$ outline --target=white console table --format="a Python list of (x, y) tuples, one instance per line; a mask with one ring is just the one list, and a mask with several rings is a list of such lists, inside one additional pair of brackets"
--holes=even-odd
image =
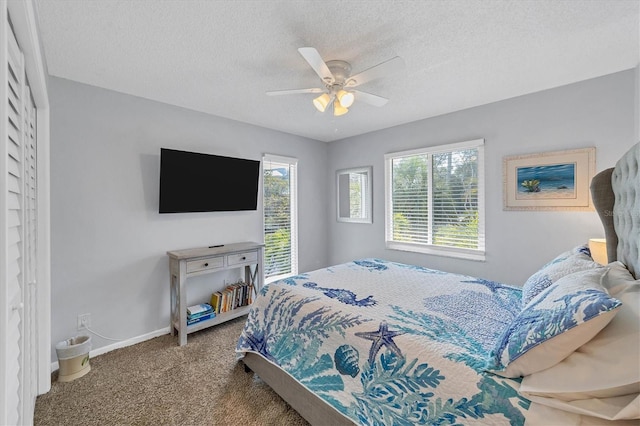
[[(178, 341), (180, 346), (187, 344), (187, 334), (245, 315), (249, 312), (250, 306), (239, 307), (230, 311), (218, 314), (213, 318), (187, 326), (187, 278), (231, 269), (244, 268), (245, 272), (245, 283), (253, 285), (257, 295), (263, 284), (263, 244), (251, 242), (243, 242), (210, 247), (171, 251), (167, 252), (170, 262), (170, 302), (171, 306), (170, 325), (173, 337), (178, 332)], [(213, 292), (223, 287), (222, 285), (212, 286)]]

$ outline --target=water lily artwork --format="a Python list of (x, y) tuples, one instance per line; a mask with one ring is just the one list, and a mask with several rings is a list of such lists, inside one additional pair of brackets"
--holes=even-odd
[(572, 150), (504, 157), (504, 210), (593, 210), (589, 193), (589, 184), (595, 169), (595, 147)]

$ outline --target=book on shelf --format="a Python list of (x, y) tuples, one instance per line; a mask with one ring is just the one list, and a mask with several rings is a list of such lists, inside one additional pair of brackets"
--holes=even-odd
[(221, 291), (223, 292), (222, 293), (221, 312), (226, 312), (228, 309), (229, 292), (228, 289), (225, 289)]
[(217, 314), (228, 312), (237, 308), (247, 306), (251, 304), (253, 299), (253, 293), (255, 292), (254, 285), (245, 283), (241, 281), (236, 283), (228, 285), (222, 290), (212, 293), (210, 301), (210, 305), (214, 313)]
[(231, 310), (233, 305), (232, 303), (233, 299), (233, 287), (230, 285), (225, 288), (224, 292), (226, 292), (226, 296), (225, 312)]
[(211, 305), (206, 303), (201, 303), (203, 304), (194, 305), (187, 308), (187, 314), (189, 315), (193, 315), (200, 314), (204, 312), (208, 312), (213, 310)]
[(239, 289), (238, 299), (237, 303), (239, 308), (240, 307), (245, 306), (245, 301), (246, 285), (242, 284)]
[(211, 303), (210, 303), (215, 313), (218, 314), (221, 312), (220, 310), (222, 299), (222, 293), (220, 292), (214, 292), (211, 297)]
[(226, 308), (225, 311), (230, 311), (233, 309), (234, 297), (234, 291), (233, 286), (228, 286), (225, 290), (227, 294), (226, 304)]
[(235, 309), (240, 306), (240, 300), (242, 285), (241, 283), (237, 283), (233, 285), (233, 308), (231, 309)]
[(193, 318), (189, 319), (187, 319), (187, 325), (192, 325), (215, 317), (216, 315), (215, 313), (211, 312), (210, 313)]
[(187, 320), (196, 319), (203, 316), (209, 315), (216, 312), (214, 312), (211, 308), (211, 310), (205, 311), (195, 314), (187, 314)]
[(249, 284), (247, 289), (248, 291), (247, 304), (249, 304), (249, 305), (253, 303), (253, 295), (256, 294), (257, 296), (255, 287), (253, 284)]

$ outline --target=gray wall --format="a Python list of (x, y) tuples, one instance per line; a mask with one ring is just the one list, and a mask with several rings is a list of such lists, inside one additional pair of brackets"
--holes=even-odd
[[(630, 70), (603, 77), (379, 131), (330, 143), (329, 162), (332, 169), (327, 181), (329, 186), (329, 263), (333, 264), (364, 257), (377, 257), (449, 271), (454, 271), (516, 285), (520, 285), (544, 263), (566, 249), (587, 242), (589, 237), (604, 237), (603, 229), (595, 212), (558, 211), (503, 211), (502, 160), (504, 156), (596, 146), (596, 171), (613, 166), (617, 160), (637, 139), (635, 125), (638, 113), (634, 104), (636, 71)], [(485, 138), (486, 208), (486, 262), (479, 262), (385, 249), (384, 240), (384, 153), (469, 140)], [(335, 218), (335, 171), (343, 168), (373, 165), (373, 224), (357, 224), (337, 222)]]
[[(261, 196), (258, 211), (159, 215), (158, 210), (159, 163), (160, 148), (165, 147), (259, 160), (264, 152), (299, 158), (299, 267), (304, 271), (327, 266), (327, 188), (320, 183), (327, 181), (327, 144), (246, 124), (56, 78), (50, 78), (51, 120), (52, 344), (76, 335), (77, 314), (90, 313), (93, 329), (109, 337), (128, 339), (169, 327), (169, 283), (166, 251), (242, 241), (263, 241)], [(190, 284), (190, 304), (207, 300), (212, 286), (203, 278)], [(98, 348), (113, 343), (94, 336), (93, 347)]]

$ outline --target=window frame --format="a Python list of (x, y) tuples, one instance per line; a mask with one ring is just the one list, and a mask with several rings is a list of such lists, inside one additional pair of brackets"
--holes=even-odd
[[(385, 245), (387, 249), (406, 251), (479, 261), (485, 261), (486, 236), (485, 231), (485, 202), (484, 139), (475, 139), (462, 142), (427, 147), (385, 154), (384, 158), (385, 172)], [(428, 172), (428, 192), (427, 196), (428, 208), (428, 240), (432, 242), (433, 222), (433, 183), (432, 156), (436, 154), (462, 150), (467, 149), (478, 149), (478, 181), (477, 185), (478, 197), (477, 207), (478, 213), (478, 249), (473, 249), (442, 246), (431, 243), (419, 243), (393, 240), (393, 207), (392, 197), (393, 190), (392, 161), (399, 158), (420, 155), (427, 155), (429, 159)]]
[[(373, 223), (372, 214), (372, 170), (372, 166), (365, 166), (361, 167), (337, 170), (336, 173), (336, 221), (341, 222), (368, 224)], [(361, 188), (360, 195), (360, 206), (362, 214), (358, 217), (350, 217), (341, 216), (341, 211), (343, 207), (341, 204), (344, 198), (349, 198), (349, 210), (350, 208), (350, 191), (351, 181), (350, 179), (352, 174), (356, 174), (360, 175), (360, 184)], [(345, 175), (349, 175), (349, 192), (348, 197), (341, 193), (340, 178)]]
[(265, 242), (265, 251), (266, 253), (265, 214), (265, 208), (264, 185), (265, 183), (264, 178), (265, 166), (267, 162), (285, 164), (289, 164), (289, 188), (290, 227), (291, 253), (291, 272), (267, 277), (266, 272), (267, 268), (265, 255), (264, 266), (265, 284), (298, 274), (298, 200), (297, 189), (298, 181), (297, 172), (298, 158), (269, 154), (264, 153), (262, 157), (262, 165), (261, 169), (262, 175), (263, 215), (262, 213), (263, 223), (262, 231)]

